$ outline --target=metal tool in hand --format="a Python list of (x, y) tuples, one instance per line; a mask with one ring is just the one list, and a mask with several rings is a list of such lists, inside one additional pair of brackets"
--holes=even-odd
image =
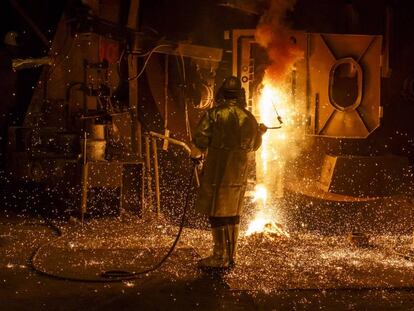
[(271, 129), (278, 129), (282, 128), (283, 121), (281, 116), (279, 114), (276, 108), (274, 101), (272, 101), (272, 105), (278, 120), (279, 124), (278, 126), (269, 127), (265, 125), (268, 130)]

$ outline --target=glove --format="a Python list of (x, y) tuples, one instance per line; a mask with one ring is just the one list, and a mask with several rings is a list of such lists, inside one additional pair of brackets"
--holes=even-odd
[(267, 126), (262, 123), (260, 123), (259, 126), (259, 132), (262, 134), (266, 133), (268, 128)]
[(197, 166), (200, 166), (202, 164), (203, 160), (202, 156), (201, 156), (197, 158), (195, 158), (191, 157), (191, 160), (193, 163), (194, 164)]
[(191, 157), (192, 162), (196, 165), (200, 165), (202, 163), (203, 159), (203, 155), (202, 153), (196, 146), (192, 145), (191, 148), (190, 159)]

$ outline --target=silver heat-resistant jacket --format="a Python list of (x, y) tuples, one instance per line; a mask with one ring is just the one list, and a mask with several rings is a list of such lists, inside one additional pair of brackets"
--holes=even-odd
[(201, 120), (195, 132), (193, 140), (194, 145), (202, 151), (208, 151), (204, 167), (196, 204), (196, 211), (215, 217), (227, 217), (240, 215), (242, 208), (247, 179), (247, 167), (248, 161), (261, 144), (262, 140), (258, 124), (255, 118), (249, 111), (242, 107), (236, 99), (230, 99), (222, 102), (219, 106), (209, 109)]

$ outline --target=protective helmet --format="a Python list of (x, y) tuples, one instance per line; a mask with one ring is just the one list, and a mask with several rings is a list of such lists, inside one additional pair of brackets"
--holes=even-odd
[(17, 40), (18, 36), (19, 36), (17, 32), (13, 31), (8, 31), (10, 32), (7, 32), (4, 38), (4, 44), (6, 45), (13, 46), (17, 47), (18, 45)]
[(222, 93), (225, 98), (237, 98), (239, 97), (242, 90), (242, 86), (240, 80), (236, 77), (234, 76), (230, 76), (224, 80), (222, 85), (221, 88)]
[(236, 77), (234, 76), (230, 76), (223, 81), (223, 83), (222, 88), (223, 86), (223, 91), (233, 91), (238, 92), (240, 91), (242, 86), (240, 80)]

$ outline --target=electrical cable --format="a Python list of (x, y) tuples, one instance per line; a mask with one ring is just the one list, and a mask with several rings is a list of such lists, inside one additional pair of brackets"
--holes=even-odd
[[(143, 74), (146, 68), (151, 57), (156, 50), (162, 47), (171, 47), (174, 45), (168, 44), (162, 44), (155, 47), (149, 52), (147, 57), (144, 62), (143, 66), (140, 71), (139, 73), (132, 77), (128, 77), (125, 81), (129, 81), (137, 79)], [(120, 76), (120, 61), (118, 63), (118, 73)], [(121, 58), (119, 59), (122, 60)]]
[[(185, 117), (186, 133), (189, 140), (191, 141), (192, 139), (191, 127), (189, 117), (188, 108), (188, 104), (186, 100), (184, 95), (184, 104), (185, 110), (184, 108)], [(184, 90), (186, 90), (187, 83), (186, 80), (186, 75), (185, 62), (184, 57), (180, 50), (179, 51), (179, 58), (181, 62), (182, 70), (182, 82), (184, 86)]]
[[(188, 205), (189, 192), (187, 192), (186, 203), (183, 213), (183, 217), (180, 225), (180, 229), (173, 244), (168, 253), (164, 256), (162, 260), (151, 268), (140, 272), (131, 273), (126, 271), (119, 270), (105, 271), (109, 275), (116, 275), (116, 278), (102, 279), (88, 279), (64, 277), (40, 270), (33, 266), (33, 260), (30, 261), (32, 266), (37, 273), (58, 279), (68, 281), (72, 281), (94, 283), (110, 283), (132, 280), (137, 279), (141, 275), (151, 272), (159, 268), (171, 254), (177, 243), (182, 230)], [(351, 292), (364, 290), (365, 291), (379, 290), (384, 291), (414, 290), (414, 286), (403, 286), (395, 286), (391, 287), (385, 286), (362, 286), (326, 288), (323, 289), (319, 288), (311, 288), (297, 287), (279, 290), (285, 292), (310, 292), (323, 290), (328, 292), (335, 291), (351, 291)], [(62, 234), (62, 235), (50, 242), (45, 244), (38, 249), (32, 257), (32, 260), (40, 249), (47, 245), (49, 245), (59, 240), (64, 237), (60, 228), (58, 227), (42, 215), (41, 215), (46, 223), (41, 225), (47, 225), (58, 234)], [(259, 292), (259, 290), (251, 289), (234, 289), (229, 292)], [(193, 181), (194, 173), (193, 173), (190, 180)]]
[[(42, 215), (42, 216), (51, 228), (59, 234), (59, 237), (48, 242), (38, 247), (29, 260), (31, 266), (34, 271), (40, 274), (55, 278), (60, 280), (80, 282), (97, 283), (119, 282), (137, 279), (141, 276), (157, 270), (172, 254), (181, 236), (182, 231), (184, 227), (189, 204), (190, 191), (188, 190), (186, 195), (184, 208), (178, 232), (174, 241), (169, 250), (160, 261), (151, 267), (142, 271), (134, 272), (119, 270), (113, 270), (105, 271), (101, 274), (101, 278), (86, 278), (65, 276), (61, 276), (45, 270), (41, 268), (37, 261), (38, 256), (43, 250), (66, 237), (58, 227)], [(191, 188), (195, 175), (195, 166), (193, 163), (192, 168), (192, 172), (186, 189), (192, 189)]]
[[(123, 59), (125, 54), (126, 54), (126, 46), (122, 51), (120, 56), (117, 62), (117, 72), (119, 77), (121, 77), (121, 63)], [(148, 56), (151, 52), (151, 50), (148, 51), (144, 53), (140, 53), (130, 52), (127, 54), (133, 55), (139, 57), (144, 57)]]

